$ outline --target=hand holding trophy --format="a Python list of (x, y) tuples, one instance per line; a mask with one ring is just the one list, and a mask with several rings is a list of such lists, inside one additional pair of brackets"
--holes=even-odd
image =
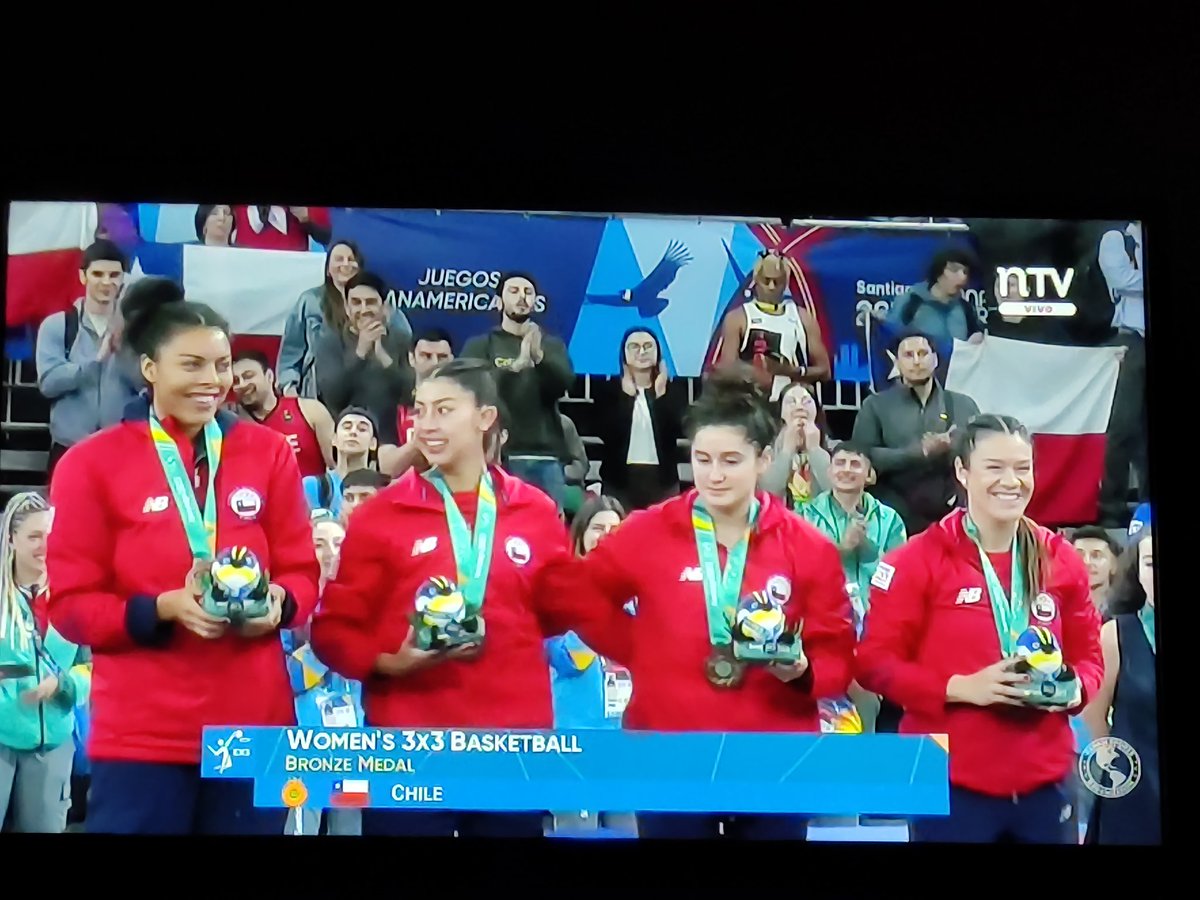
[(277, 603), (271, 596), (269, 577), (263, 570), (257, 557), (246, 547), (233, 547), (220, 552), (202, 577), (203, 593), (202, 605), (205, 611), (215, 617), (228, 620), (235, 628), (250, 622), (271, 616)]
[(735, 611), (732, 627), (734, 658), (745, 661), (795, 666), (805, 659), (800, 634), (800, 623), (789, 630), (782, 602), (767, 591), (757, 591), (742, 598)]
[(482, 644), (485, 636), (485, 627), (482, 615), (469, 610), (463, 593), (454, 582), (447, 578), (439, 576), (427, 580), (417, 592), (415, 604), (416, 610), (412, 620), (416, 647), (422, 650), (440, 651)]
[(1064, 711), (1072, 709), (1082, 701), (1081, 685), (1073, 669), (1064, 662), (1061, 648), (1056, 637), (1048, 628), (1041, 626), (1031, 626), (1020, 635), (1016, 644), (1016, 663), (1013, 668), (1015, 672), (1028, 675), (1030, 681), (1023, 700), (1026, 704), (1050, 711)]

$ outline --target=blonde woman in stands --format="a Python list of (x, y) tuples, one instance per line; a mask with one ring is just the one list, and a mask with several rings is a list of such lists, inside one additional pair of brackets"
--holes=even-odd
[(75, 751), (73, 739), (76, 703), (86, 702), (90, 681), (72, 669), (80, 650), (46, 623), (48, 595), (45, 558), (53, 511), (38, 492), (17, 493), (6, 505), (0, 525), (0, 695), (0, 821), (12, 805), (14, 831), (29, 833), (59, 833), (64, 831), (71, 802), (70, 782)]

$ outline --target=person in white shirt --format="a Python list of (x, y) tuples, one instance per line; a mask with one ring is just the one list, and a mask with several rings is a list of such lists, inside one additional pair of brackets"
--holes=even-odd
[(1131, 464), (1136, 474), (1138, 501), (1149, 500), (1146, 406), (1145, 302), (1143, 281), (1142, 226), (1135, 221), (1122, 229), (1110, 229), (1101, 238), (1097, 258), (1115, 306), (1112, 325), (1116, 332), (1110, 343), (1125, 348), (1107, 433), (1105, 473), (1100, 496), (1100, 524), (1107, 528), (1124, 528), (1129, 521), (1128, 498)]
[(785, 296), (789, 278), (787, 261), (775, 251), (763, 251), (753, 267), (752, 288), (746, 290), (747, 302), (731, 310), (723, 321), (716, 365), (723, 368), (735, 366), (739, 361), (752, 364), (759, 386), (770, 392), (770, 399), (777, 403), (788, 384), (798, 381), (813, 385), (831, 376), (831, 364), (815, 315)]

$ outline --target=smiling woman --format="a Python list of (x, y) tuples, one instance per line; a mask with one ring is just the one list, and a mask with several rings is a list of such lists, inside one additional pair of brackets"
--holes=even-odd
[[(69, 640), (92, 648), (96, 676), (106, 688), (93, 704), (89, 752), (93, 763), (88, 832), (130, 834), (280, 834), (285, 816), (254, 807), (248, 785), (200, 780), (201, 728), (216, 721), (268, 726), (295, 724), (291, 690), (276, 631), (304, 624), (315, 604), (318, 573), (295, 456), (283, 436), (219, 409), (233, 381), (227, 323), (209, 307), (186, 301), (178, 284), (152, 277), (134, 284), (123, 301), (127, 343), (136, 351), (151, 394), (128, 405), (123, 422), (72, 448), (62, 459), (52, 485), (52, 501), (58, 512), (48, 547), (48, 575), (55, 587), (49, 602), (49, 621)], [(249, 548), (270, 578), (266, 615), (236, 624), (205, 611), (206, 572), (220, 550), (233, 546)], [(205, 688), (213, 671), (220, 671), (238, 689)]]
[[(950, 759), (950, 816), (916, 820), (911, 827), (914, 841), (1075, 843), (1070, 811), (1075, 798), (1068, 781), (1075, 759), (1075, 740), (1067, 714), (1079, 711), (1100, 688), (1102, 669), (1099, 616), (1089, 597), (1087, 570), (1067, 540), (1024, 516), (1034, 489), (1032, 445), (1027, 429), (1011, 417), (984, 414), (972, 418), (958, 435), (954, 452), (955, 475), (967, 495), (967, 510), (956, 510), (883, 559), (874, 574), (863, 639), (856, 658), (857, 682), (904, 708), (902, 733), (947, 734), (955, 750)], [(1044, 675), (1021, 663), (1032, 647), (1057, 653), (1058, 664)]]

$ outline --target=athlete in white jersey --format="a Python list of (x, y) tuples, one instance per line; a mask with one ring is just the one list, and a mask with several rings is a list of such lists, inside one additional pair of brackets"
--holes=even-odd
[(765, 252), (756, 262), (753, 272), (753, 300), (729, 312), (723, 324), (718, 364), (722, 366), (740, 361), (752, 364), (763, 389), (770, 391), (771, 400), (777, 400), (790, 382), (801, 381), (812, 384), (827, 379), (831, 373), (830, 361), (814, 316), (783, 296), (788, 281), (786, 263), (776, 252)]

